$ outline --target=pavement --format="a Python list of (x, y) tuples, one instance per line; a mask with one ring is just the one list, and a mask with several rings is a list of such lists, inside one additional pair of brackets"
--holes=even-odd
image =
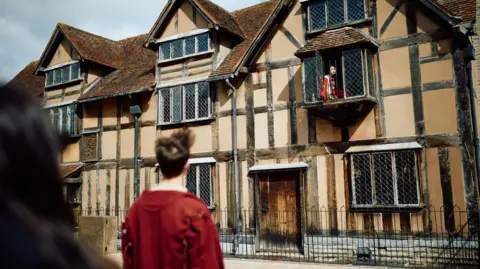
[[(332, 264), (310, 263), (289, 262), (281, 261), (254, 260), (236, 259), (228, 258), (224, 260), (226, 269), (246, 269), (244, 268), (253, 269), (315, 269), (361, 269), (368, 269), (372, 268), (379, 269), (387, 269), (387, 267), (373, 266), (365, 266), (343, 265)], [(113, 254), (107, 255), (107, 257), (122, 266), (122, 258), (120, 253)]]

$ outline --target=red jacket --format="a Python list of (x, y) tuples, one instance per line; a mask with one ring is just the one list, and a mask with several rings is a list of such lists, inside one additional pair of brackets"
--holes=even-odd
[(210, 212), (204, 203), (195, 196), (189, 193), (161, 190), (163, 191), (145, 191), (130, 208), (125, 221), (122, 226), (122, 252), (125, 269), (224, 269), (223, 257), (216, 228), (211, 218)]

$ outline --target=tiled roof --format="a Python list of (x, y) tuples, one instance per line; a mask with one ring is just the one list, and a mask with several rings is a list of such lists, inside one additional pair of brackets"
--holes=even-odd
[(476, 0), (430, 0), (435, 4), (451, 15), (459, 17), (465, 22), (470, 21), (474, 21), (476, 17)]
[(241, 37), (245, 37), (245, 33), (236, 18), (230, 13), (226, 10), (211, 1), (207, 0), (193, 0), (216, 24), (237, 35)]
[(295, 55), (299, 56), (303, 54), (314, 52), (320, 50), (324, 50), (333, 48), (342, 47), (355, 44), (366, 43), (372, 43), (378, 46), (378, 44), (375, 40), (359, 30), (350, 27), (340, 28), (342, 29), (328, 31), (321, 34), (311, 39), (307, 40), (307, 44), (296, 52)]
[(138, 36), (118, 41), (122, 49), (122, 63), (120, 68), (104, 77), (92, 88), (81, 96), (79, 100), (101, 97), (127, 92), (148, 88), (152, 88), (155, 81), (155, 71), (156, 54), (155, 52), (144, 47), (142, 45), (147, 35), (143, 34)]
[(63, 165), (59, 166), (61, 178), (64, 179), (76, 172), (83, 167), (83, 164), (73, 164), (69, 165)]
[(30, 90), (39, 98), (43, 98), (44, 88), (45, 84), (45, 80), (44, 76), (37, 76), (33, 74), (39, 62), (38, 60), (31, 62), (23, 69), (11, 80), (7, 84), (7, 85), (25, 88)]
[(66, 36), (81, 56), (85, 59), (107, 66), (114, 68), (119, 68), (122, 63), (123, 53), (121, 45), (117, 42), (76, 28), (62, 23), (58, 23), (58, 26)]
[(235, 11), (232, 13), (239, 22), (244, 30), (247, 38), (234, 47), (216, 70), (212, 72), (211, 76), (217, 76), (232, 73), (238, 66), (243, 58), (245, 57), (248, 50), (252, 45), (267, 21), (281, 0), (273, 0), (265, 2), (249, 7)]

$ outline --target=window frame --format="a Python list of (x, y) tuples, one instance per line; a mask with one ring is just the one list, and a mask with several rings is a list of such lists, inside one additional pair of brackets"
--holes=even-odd
[[(192, 57), (206, 53), (211, 53), (212, 51), (210, 32), (208, 31), (206, 32), (184, 36), (173, 39), (160, 42), (157, 43), (157, 47), (159, 51), (157, 60), (159, 64), (160, 63), (172, 61)], [(186, 40), (191, 38), (195, 38), (195, 49), (194, 53), (186, 54)], [(178, 41), (182, 41), (182, 55), (177, 57), (173, 57), (174, 53), (174, 48), (173, 44)], [(201, 36), (207, 36), (207, 49), (204, 51), (199, 51), (199, 40)], [(161, 47), (167, 44), (169, 45), (169, 52), (170, 54), (168, 58), (165, 58)]]
[[(342, 87), (344, 91), (346, 91), (345, 66), (345, 62), (344, 60), (346, 52), (355, 51), (361, 51), (362, 64), (363, 94), (361, 95), (348, 96), (344, 93), (344, 97), (336, 99), (337, 101), (346, 100), (366, 98), (375, 88), (374, 84), (370, 85), (369, 76), (369, 65), (373, 65), (373, 53), (366, 48), (351, 48), (349, 49), (339, 49), (341, 52), (341, 57), (340, 62), (342, 66), (342, 73), (340, 78), (342, 81), (343, 86)], [(320, 99), (316, 97), (316, 101), (312, 101), (308, 100), (307, 91), (306, 86), (310, 84), (305, 81), (306, 77), (307, 68), (305, 68), (305, 61), (308, 59), (309, 62), (313, 57), (313, 62), (317, 65), (320, 63), (316, 59), (317, 57), (321, 57), (321, 64), (324, 65), (324, 57), (320, 52), (320, 56), (316, 55), (311, 57), (308, 57), (303, 60), (303, 100), (305, 104), (312, 104), (325, 103), (321, 100), (317, 100)], [(319, 69), (321, 69), (317, 67), (315, 68), (316, 87), (315, 92), (318, 92), (318, 88), (322, 88), (317, 84), (322, 82), (319, 81)], [(327, 72), (322, 66), (321, 71), (322, 69), (323, 73)], [(372, 63), (368, 63), (368, 59), (372, 59)], [(371, 85), (374, 89), (369, 89)], [(327, 101), (326, 103), (331, 103), (331, 101)], [(369, 54), (372, 57), (368, 57)], [(325, 77), (325, 74), (321, 75)]]
[[(419, 149), (409, 149), (407, 150), (376, 151), (370, 152), (361, 152), (349, 154), (348, 158), (350, 165), (350, 178), (352, 190), (352, 195), (351, 204), (353, 209), (392, 209), (413, 208), (417, 208), (421, 206), (420, 186), (419, 165), (418, 161)], [(411, 152), (414, 157), (414, 171), (417, 200), (417, 204), (399, 204), (399, 198), (398, 179), (395, 158), (397, 152)], [(377, 204), (375, 189), (375, 184), (373, 155), (379, 153), (389, 153), (391, 157), (392, 171), (392, 175), (394, 203), (390, 205), (381, 205)], [(370, 173), (370, 178), (371, 184), (370, 188), (372, 195), (372, 204), (356, 204), (357, 196), (355, 186), (356, 181), (355, 176), (355, 169), (353, 157), (357, 155), (369, 155)]]
[[(45, 71), (45, 88), (55, 87), (56, 86), (65, 84), (77, 81), (82, 80), (81, 75), (81, 67), (80, 62), (76, 61), (72, 62), (71, 62), (57, 66), (55, 66), (46, 70)], [(64, 80), (63, 77), (63, 69), (68, 68), (69, 77), (68, 80)], [(73, 77), (74, 71), (74, 67), (78, 65), (78, 75), (77, 77)], [(57, 71), (58, 72), (60, 73), (60, 82), (56, 82)], [(52, 74), (52, 79), (51, 83), (49, 83), (49, 74)]]
[[(307, 12), (306, 21), (306, 28), (307, 34), (312, 32), (325, 30), (331, 28), (339, 27), (357, 22), (362, 21), (368, 18), (368, 0), (362, 0), (363, 2), (364, 11), (363, 13), (364, 15), (362, 19), (354, 20), (349, 21), (348, 16), (348, 0), (343, 0), (344, 6), (343, 10), (344, 18), (344, 22), (330, 26), (328, 22), (328, 4), (327, 4), (329, 0), (311, 0), (309, 1), (305, 1), (306, 5), (306, 14)], [(325, 1), (325, 27), (315, 28), (317, 29), (312, 29), (311, 12), (311, 6), (316, 3), (321, 1)]]
[[(213, 173), (213, 169), (212, 169), (215, 163), (208, 162), (204, 162), (202, 163), (191, 163), (189, 169), (192, 169), (193, 166), (196, 170), (196, 191), (195, 195), (201, 200), (203, 201), (200, 195), (200, 183), (201, 179), (200, 168), (202, 166), (208, 167), (210, 176), (209, 179), (209, 186), (210, 190), (209, 194), (209, 202), (208, 204), (206, 203), (209, 208), (213, 208), (214, 206), (214, 198)], [(183, 182), (184, 187), (187, 188), (187, 177), (190, 170), (189, 170), (185, 176)], [(190, 190), (186, 189), (190, 192), (191, 194)]]
[[(158, 89), (158, 107), (157, 114), (158, 120), (157, 125), (167, 125), (200, 121), (204, 120), (208, 120), (213, 118), (212, 107), (213, 109), (212, 98), (212, 86), (210, 82), (206, 81), (201, 81), (203, 82), (198, 82), (185, 84), (181, 85)], [(195, 118), (191, 119), (186, 119), (186, 102), (185, 100), (186, 92), (185, 88), (191, 85), (195, 85)], [(199, 95), (199, 84), (206, 84), (208, 96), (207, 101), (208, 110), (207, 116), (203, 117), (199, 117), (199, 106), (200, 102)], [(173, 120), (174, 111), (173, 106), (174, 108), (174, 92), (179, 90), (181, 91), (180, 96), (180, 107), (181, 119), (177, 121)], [(164, 100), (163, 94), (165, 91), (169, 91), (168, 95), (169, 97), (169, 121), (164, 120)]]
[[(77, 107), (75, 103), (65, 104), (46, 108), (50, 116), (51, 123), (56, 130), (60, 132), (66, 133), (71, 136), (75, 136), (78, 135), (78, 126)], [(66, 112), (66, 116), (64, 116), (64, 109)], [(65, 130), (63, 126), (67, 126)]]

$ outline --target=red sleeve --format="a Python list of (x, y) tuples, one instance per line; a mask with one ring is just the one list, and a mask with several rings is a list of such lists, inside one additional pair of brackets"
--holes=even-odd
[(122, 224), (121, 243), (121, 248), (124, 266), (123, 269), (133, 269), (133, 257), (134, 239), (133, 241), (134, 223), (130, 220), (135, 219), (134, 213), (133, 206), (129, 211), (125, 220)]
[(326, 102), (327, 90), (328, 83), (328, 79), (324, 77), (323, 80), (321, 95), (322, 98), (324, 102)]
[(198, 216), (189, 218), (190, 224), (186, 234), (187, 248), (187, 259), (188, 269), (224, 269), (223, 256), (217, 231), (209, 213), (204, 213)]

